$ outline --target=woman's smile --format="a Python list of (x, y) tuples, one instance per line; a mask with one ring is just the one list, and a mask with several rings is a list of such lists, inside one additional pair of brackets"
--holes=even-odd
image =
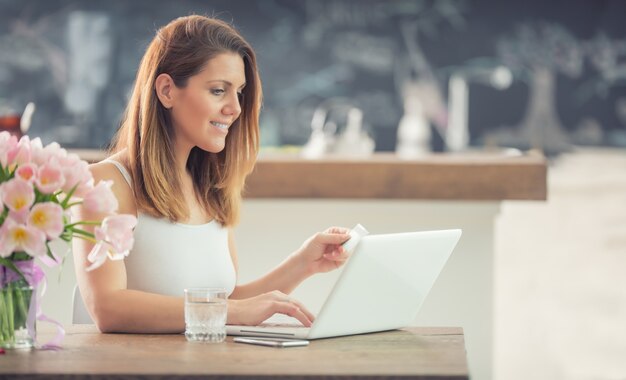
[(215, 121), (211, 121), (210, 124), (217, 130), (225, 135), (228, 133), (229, 124)]

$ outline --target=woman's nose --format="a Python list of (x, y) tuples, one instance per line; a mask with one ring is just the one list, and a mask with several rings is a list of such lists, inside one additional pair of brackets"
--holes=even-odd
[(230, 96), (227, 104), (225, 105), (223, 109), (223, 113), (227, 115), (231, 115), (238, 116), (241, 112), (241, 107), (239, 97), (237, 93), (234, 93), (236, 94)]

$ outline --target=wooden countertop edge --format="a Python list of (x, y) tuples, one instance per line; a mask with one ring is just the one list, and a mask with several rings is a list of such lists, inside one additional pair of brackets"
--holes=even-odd
[(472, 155), (468, 156), (437, 154), (414, 160), (400, 160), (391, 155), (380, 154), (364, 160), (357, 160), (331, 157), (317, 160), (307, 160), (291, 157), (261, 157), (247, 181), (245, 196), (249, 198), (293, 198), (384, 199), (460, 200), (467, 201), (536, 200), (547, 200), (547, 161), (542, 155), (530, 155), (510, 157)]
[[(184, 378), (247, 379), (255, 378), (266, 379), (274, 378), (287, 379), (373, 379), (392, 378), (415, 379), (468, 379), (468, 373), (463, 329), (459, 327), (435, 327), (411, 326), (399, 330), (326, 339), (314, 340), (307, 349), (274, 350), (263, 347), (235, 344), (229, 336), (223, 345), (200, 345), (187, 343), (180, 334), (100, 334), (94, 325), (69, 325), (63, 349), (57, 359), (55, 352), (41, 351), (8, 352), (9, 359), (14, 356), (15, 364), (4, 366), (0, 371), (0, 378), (32, 378), (61, 379), (69, 378), (146, 379)], [(55, 335), (55, 330), (44, 325), (40, 334), (43, 341)], [(327, 367), (300, 365), (297, 361), (305, 359), (314, 362), (325, 362)], [(283, 357), (285, 361), (277, 368), (270, 363)], [(221, 363), (205, 363), (206, 358), (214, 358)], [(421, 360), (422, 364), (412, 365), (407, 359)], [(394, 352), (386, 354), (381, 360), (381, 350)], [(94, 347), (95, 352), (89, 352), (85, 347)], [(169, 357), (178, 361), (170, 364)], [(360, 364), (351, 365), (355, 360)]]
[[(401, 160), (391, 153), (378, 153), (365, 159), (331, 156), (308, 161), (292, 154), (261, 154), (253, 171), (247, 180), (244, 197), (250, 199), (258, 198), (265, 199), (367, 199), (488, 201), (521, 200), (543, 201), (547, 199), (547, 161), (543, 155), (534, 153), (511, 156), (486, 153), (458, 154), (434, 154), (411, 160)], [(90, 163), (104, 159), (106, 153), (96, 150), (71, 150)]]

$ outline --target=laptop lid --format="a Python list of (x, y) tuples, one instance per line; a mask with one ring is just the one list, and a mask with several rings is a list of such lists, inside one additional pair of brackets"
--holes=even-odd
[(323, 306), (308, 334), (309, 339), (348, 335), (395, 329), (408, 326), (414, 321), (420, 308), (460, 238), (461, 230), (450, 230), (415, 232), (394, 234), (369, 235), (362, 238), (347, 263), (341, 275)]

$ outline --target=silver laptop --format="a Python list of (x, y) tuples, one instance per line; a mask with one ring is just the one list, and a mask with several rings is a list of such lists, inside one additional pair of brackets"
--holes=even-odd
[(227, 335), (236, 335), (308, 339), (314, 339), (392, 330), (408, 326), (414, 321), (421, 306), (460, 238), (461, 229), (361, 236), (367, 233), (359, 224), (351, 233), (351, 237), (344, 247), (352, 253), (343, 270), (311, 327), (305, 327), (300, 324), (283, 325), (274, 323), (266, 323), (256, 326), (227, 325)]

